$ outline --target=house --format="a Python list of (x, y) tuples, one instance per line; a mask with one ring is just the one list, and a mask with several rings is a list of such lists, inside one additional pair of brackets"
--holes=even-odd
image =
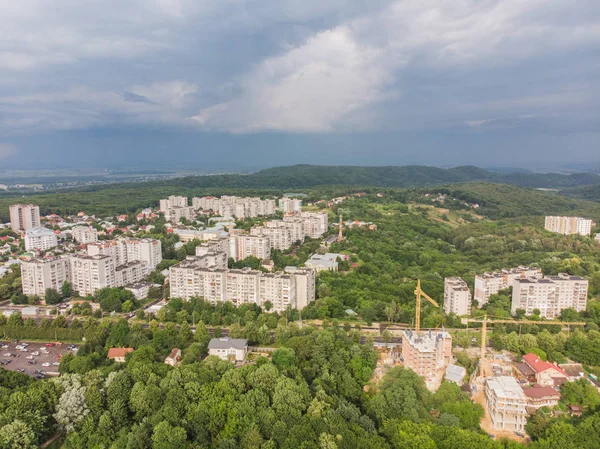
[(572, 416), (581, 416), (582, 414), (582, 407), (578, 405), (572, 404), (571, 404), (568, 406), (569, 412)]
[(214, 338), (210, 340), (208, 347), (209, 355), (217, 356), (223, 360), (228, 360), (234, 362), (240, 362), (245, 360), (248, 350), (248, 340), (244, 339), (232, 339), (228, 337), (224, 337), (220, 338)]
[(123, 363), (125, 362), (125, 358), (127, 354), (132, 352), (135, 350), (132, 348), (110, 348), (107, 357), (119, 363)]
[(567, 374), (569, 382), (575, 381), (581, 379), (585, 377), (585, 372), (582, 364), (576, 363), (568, 363), (566, 364), (559, 364), (559, 367)]
[(568, 378), (568, 376), (563, 369), (557, 365), (541, 360), (535, 353), (530, 353), (523, 356), (523, 362), (531, 368), (535, 373), (536, 380), (538, 384), (546, 386), (553, 386), (562, 385)]
[(175, 366), (180, 362), (181, 358), (181, 350), (177, 348), (173, 348), (169, 355), (165, 358), (164, 363), (174, 367)]
[(530, 383), (536, 383), (536, 373), (530, 366), (523, 362), (517, 362), (513, 364), (514, 369), (514, 373), (517, 379), (522, 379)]
[(561, 397), (560, 393), (552, 387), (546, 386), (542, 386), (537, 384), (532, 387), (524, 388), (523, 391), (527, 399), (527, 406), (537, 409), (543, 407), (553, 407), (557, 405)]

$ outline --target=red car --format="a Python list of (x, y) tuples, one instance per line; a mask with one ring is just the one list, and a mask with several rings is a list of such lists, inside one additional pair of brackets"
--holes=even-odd
[(46, 343), (45, 346), (48, 347), (52, 347), (55, 345), (52, 343)]

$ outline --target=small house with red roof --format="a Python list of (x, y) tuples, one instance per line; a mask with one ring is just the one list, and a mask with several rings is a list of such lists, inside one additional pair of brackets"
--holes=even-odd
[(564, 370), (557, 365), (551, 363), (540, 359), (540, 357), (532, 352), (523, 356), (523, 362), (535, 372), (535, 377), (538, 384), (545, 386), (555, 386), (562, 385), (569, 377)]
[(127, 354), (132, 352), (135, 350), (132, 348), (110, 348), (107, 357), (110, 359), (114, 360), (116, 362), (123, 363), (125, 362), (125, 358)]
[(560, 393), (554, 388), (549, 386), (542, 386), (536, 383), (533, 387), (523, 388), (524, 393), (527, 398), (527, 406), (537, 409), (543, 407), (553, 407), (557, 405), (561, 397)]

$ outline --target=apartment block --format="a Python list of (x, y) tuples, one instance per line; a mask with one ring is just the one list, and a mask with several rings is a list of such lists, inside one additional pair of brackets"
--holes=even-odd
[(286, 266), (284, 272), (294, 276), (296, 284), (296, 309), (301, 310), (315, 300), (315, 293), (316, 289), (315, 278), (315, 271), (309, 268), (303, 268), (292, 266)]
[(11, 226), (12, 230), (16, 232), (24, 231), (41, 226), (39, 206), (31, 204), (16, 204), (9, 207)]
[(81, 244), (86, 244), (96, 242), (98, 241), (98, 233), (96, 229), (91, 226), (77, 226), (72, 229), (72, 233), (73, 239), (77, 242)]
[(296, 308), (296, 281), (293, 275), (286, 274), (279, 272), (274, 273), (266, 273), (261, 275), (260, 282), (260, 291), (261, 305), (268, 301), (273, 305), (272, 310), (276, 312), (282, 312), (289, 308)]
[(116, 267), (115, 272), (115, 286), (123, 286), (133, 284), (144, 280), (148, 273), (148, 266), (146, 262), (137, 260), (139, 261), (132, 261)]
[(271, 199), (262, 199), (255, 197), (247, 197), (225, 196), (218, 198), (210, 197), (192, 198), (192, 204), (195, 209), (201, 209), (206, 211), (210, 211), (223, 217), (232, 217), (240, 219), (271, 215), (275, 214), (275, 201)]
[(113, 257), (106, 255), (97, 255), (93, 256), (87, 255), (76, 255), (70, 257), (71, 270), (71, 274), (73, 290), (78, 291), (82, 296), (95, 294), (98, 290), (108, 287), (117, 287), (116, 272), (116, 263)]
[(289, 248), (297, 240), (293, 240), (293, 227), (280, 220), (267, 221), (264, 226), (257, 227), (253, 227), (249, 233), (252, 235), (267, 237), (270, 243), (270, 247), (273, 249), (284, 250)]
[(445, 278), (444, 283), (444, 310), (446, 314), (455, 313), (457, 316), (470, 315), (471, 311), (471, 302), (472, 296), (467, 284), (462, 278)]
[(547, 276), (541, 279), (534, 278), (516, 279), (513, 284), (512, 302), (511, 311), (514, 315), (517, 309), (524, 309), (527, 315), (531, 315), (535, 309), (539, 310), (542, 317), (552, 319), (559, 317), (562, 310), (572, 308), (579, 312), (586, 310), (589, 281), (583, 278), (566, 274), (560, 274), (556, 276)]
[(161, 199), (159, 202), (159, 210), (162, 212), (167, 212), (168, 209), (174, 208), (187, 207), (188, 205), (188, 198), (181, 196), (170, 196), (166, 199)]
[(42, 227), (28, 229), (25, 233), (25, 239), (24, 237), (25, 248), (27, 251), (34, 250), (45, 251), (55, 247), (58, 245), (58, 240), (56, 234), (52, 230)]
[(489, 297), (493, 294), (497, 294), (501, 290), (505, 289), (513, 285), (514, 280), (524, 278), (539, 278), (543, 277), (541, 269), (521, 266), (517, 268), (506, 269), (496, 272), (487, 272), (481, 275), (475, 276), (474, 289), (474, 297), (480, 307), (488, 302)]
[(148, 271), (153, 270), (162, 260), (162, 245), (160, 240), (146, 238), (142, 239), (134, 238), (123, 238), (116, 240), (94, 242), (87, 245), (87, 254), (92, 256), (97, 255), (108, 255), (113, 257), (117, 266), (135, 261), (141, 261), (146, 262)]
[(172, 207), (165, 210), (164, 213), (165, 219), (173, 223), (179, 223), (183, 217), (188, 220), (195, 220), (196, 214), (194, 208), (190, 206), (186, 206), (184, 207)]
[(320, 238), (328, 230), (328, 216), (326, 212), (301, 212), (297, 214), (283, 217), (285, 222), (298, 222), (302, 224), (302, 231), (303, 237)]
[(283, 198), (279, 199), (279, 210), (285, 213), (294, 212), (300, 212), (302, 208), (302, 200), (288, 197)]
[(498, 376), (486, 379), (485, 390), (486, 400), (488, 412), (494, 428), (500, 430), (522, 432), (525, 427), (527, 416), (526, 408), (527, 404), (527, 398), (519, 384), (514, 377), (506, 376)]
[(170, 268), (169, 280), (170, 286), (170, 298), (179, 298), (188, 300), (193, 297), (200, 297), (214, 304), (218, 302), (222, 302), (226, 300), (226, 281), (227, 269), (207, 267), (206, 258), (189, 258)]
[(592, 220), (579, 217), (551, 216), (545, 216), (545, 229), (549, 231), (565, 235), (574, 235), (576, 234), (586, 236), (590, 235), (594, 224)]
[(220, 252), (225, 253), (227, 258), (232, 257), (233, 253), (231, 243), (231, 237), (218, 237), (218, 238), (206, 241), (197, 246), (195, 250), (197, 256), (202, 256), (208, 253), (213, 252)]
[(226, 277), (226, 292), (227, 300), (238, 306), (244, 304), (255, 304), (260, 305), (260, 283), (262, 272), (248, 268), (237, 270), (228, 270)]
[(411, 369), (424, 379), (429, 388), (434, 385), (439, 374), (443, 375), (444, 370), (452, 361), (452, 337), (448, 332), (442, 331), (423, 331), (417, 332), (410, 330), (406, 330), (402, 339), (402, 355), (404, 359), (404, 366)]
[(235, 235), (230, 237), (230, 251), (231, 257), (235, 260), (242, 260), (251, 256), (258, 258), (262, 260), (271, 258), (271, 247), (270, 240), (267, 236), (239, 234), (241, 235)]
[(23, 293), (28, 296), (37, 295), (43, 298), (45, 295), (46, 289), (51, 288), (59, 291), (65, 281), (69, 281), (71, 277), (70, 272), (70, 263), (68, 255), (58, 257), (34, 259), (21, 263), (21, 278)]

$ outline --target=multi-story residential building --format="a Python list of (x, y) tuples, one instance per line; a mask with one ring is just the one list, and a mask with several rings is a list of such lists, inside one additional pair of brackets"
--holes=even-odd
[(148, 266), (146, 262), (137, 260), (126, 263), (116, 267), (115, 272), (115, 286), (123, 286), (133, 284), (142, 281), (148, 274)]
[(293, 275), (286, 274), (279, 272), (262, 274), (260, 281), (260, 293), (261, 305), (268, 301), (273, 305), (272, 310), (276, 312), (283, 312), (289, 308), (296, 308), (296, 281)]
[(270, 247), (273, 249), (284, 250), (292, 246), (295, 240), (293, 240), (291, 227), (281, 220), (268, 221), (264, 226), (254, 227), (250, 231), (250, 235), (262, 236), (267, 237), (270, 243)]
[(110, 256), (114, 258), (117, 266), (127, 261), (120, 260), (122, 256), (119, 250), (119, 246), (115, 240), (105, 240), (91, 243), (86, 246), (87, 254), (91, 256), (102, 255), (106, 255)]
[(55, 247), (58, 245), (58, 240), (56, 234), (52, 230), (42, 227), (30, 228), (25, 232), (25, 236), (24, 240), (25, 244), (26, 251), (35, 250), (45, 251)]
[(460, 278), (445, 278), (444, 283), (444, 310), (446, 314), (454, 313), (459, 316), (470, 315), (471, 311), (471, 293), (466, 282)]
[(552, 232), (567, 235), (572, 235), (577, 234), (585, 236), (589, 236), (592, 230), (593, 224), (592, 220), (579, 217), (551, 216), (545, 216), (545, 229)]
[(527, 406), (537, 409), (544, 407), (549, 407), (551, 408), (557, 405), (561, 397), (561, 393), (554, 388), (549, 386), (539, 386), (537, 385), (529, 388), (524, 388), (523, 391), (527, 399)]
[(437, 378), (443, 376), (445, 369), (452, 361), (452, 337), (448, 332), (442, 331), (419, 331), (418, 333), (412, 330), (406, 330), (402, 339), (402, 356), (404, 360), (404, 366), (411, 369), (424, 379), (429, 388), (436, 384)]
[(502, 270), (498, 272), (487, 272), (481, 275), (475, 276), (474, 289), (474, 298), (478, 303), (480, 307), (488, 302), (489, 297), (493, 294), (497, 294), (501, 290), (505, 289), (512, 286), (515, 279), (532, 277), (539, 278), (543, 277), (541, 269), (521, 266), (521, 267)]
[(218, 237), (218, 238), (202, 242), (202, 243), (195, 248), (196, 256), (202, 256), (208, 253), (213, 252), (221, 252), (226, 254), (227, 258), (231, 257), (232, 252), (231, 247), (231, 237)]
[(115, 259), (108, 255), (97, 255), (93, 256), (87, 255), (75, 255), (70, 258), (71, 266), (71, 274), (73, 290), (78, 291), (82, 296), (95, 294), (98, 290), (108, 287), (117, 287), (116, 274), (116, 266)]
[(268, 237), (259, 235), (254, 235), (238, 234), (230, 237), (230, 251), (231, 257), (235, 260), (242, 260), (252, 256), (262, 260), (271, 258), (271, 245)]
[(296, 283), (296, 309), (301, 310), (315, 300), (315, 271), (309, 268), (301, 268), (293, 266), (285, 267), (285, 272), (294, 276)]
[(285, 213), (290, 212), (300, 212), (302, 208), (302, 200), (288, 197), (283, 198), (279, 199), (279, 210)]
[(91, 226), (77, 226), (72, 229), (72, 233), (73, 239), (77, 242), (81, 244), (86, 244), (96, 242), (98, 241), (98, 233), (96, 229)]
[(188, 300), (193, 297), (200, 297), (214, 304), (218, 302), (222, 302), (226, 300), (226, 279), (227, 269), (207, 267), (206, 258), (189, 258), (170, 268), (169, 280), (170, 286), (170, 298), (179, 298)]
[(234, 217), (239, 219), (250, 218), (258, 216), (273, 215), (275, 212), (275, 202), (271, 199), (267, 199), (263, 200), (259, 198), (249, 197), (223, 196), (221, 198), (209, 197), (193, 198), (192, 204), (195, 209), (200, 209), (213, 212), (224, 217)]
[(303, 229), (303, 237), (320, 238), (328, 230), (328, 214), (325, 212), (301, 212), (297, 214), (283, 217), (285, 222), (298, 222), (302, 223)]
[(523, 364), (530, 368), (534, 375), (536, 383), (543, 386), (556, 386), (561, 385), (567, 381), (569, 377), (568, 375), (560, 366), (540, 359), (539, 355), (532, 353), (528, 353), (522, 357)]
[(164, 215), (166, 220), (174, 223), (179, 223), (183, 217), (188, 220), (192, 220), (197, 216), (193, 207), (189, 206), (190, 207), (176, 207), (168, 208), (165, 212), (164, 210)]
[(59, 257), (32, 259), (21, 264), (21, 278), (23, 293), (29, 296), (36, 295), (44, 298), (46, 289), (51, 288), (59, 291), (65, 281), (69, 281), (71, 277), (70, 272), (70, 263), (68, 255)]
[(541, 279), (535, 278), (516, 279), (513, 284), (511, 313), (515, 314), (517, 309), (523, 309), (527, 315), (531, 315), (537, 308), (540, 312), (540, 316), (549, 319), (553, 319), (559, 316), (562, 310), (572, 308), (579, 312), (586, 310), (589, 281), (577, 276), (572, 276), (564, 273), (557, 276), (547, 276)]
[(486, 379), (485, 392), (488, 412), (492, 422), (493, 427), (498, 430), (503, 430), (517, 432), (523, 432), (526, 422), (527, 414), (526, 410), (527, 402), (527, 398), (519, 384), (514, 377), (508, 376), (498, 376)]
[(226, 290), (227, 300), (230, 301), (237, 306), (244, 304), (255, 304), (260, 305), (260, 297), (259, 292), (260, 286), (261, 272), (247, 268), (242, 269), (228, 270), (226, 277)]
[(87, 251), (88, 255), (108, 255), (114, 257), (116, 266), (122, 265), (129, 262), (138, 261), (146, 262), (149, 271), (153, 270), (162, 260), (162, 243), (158, 240), (147, 238), (141, 239), (128, 237), (115, 240), (91, 243), (87, 245)]
[(31, 204), (16, 204), (9, 207), (11, 226), (12, 230), (16, 232), (24, 231), (41, 226), (39, 206)]
[(166, 199), (161, 199), (159, 203), (159, 210), (162, 212), (167, 212), (168, 209), (174, 208), (187, 207), (188, 205), (188, 198), (181, 196), (170, 196)]

